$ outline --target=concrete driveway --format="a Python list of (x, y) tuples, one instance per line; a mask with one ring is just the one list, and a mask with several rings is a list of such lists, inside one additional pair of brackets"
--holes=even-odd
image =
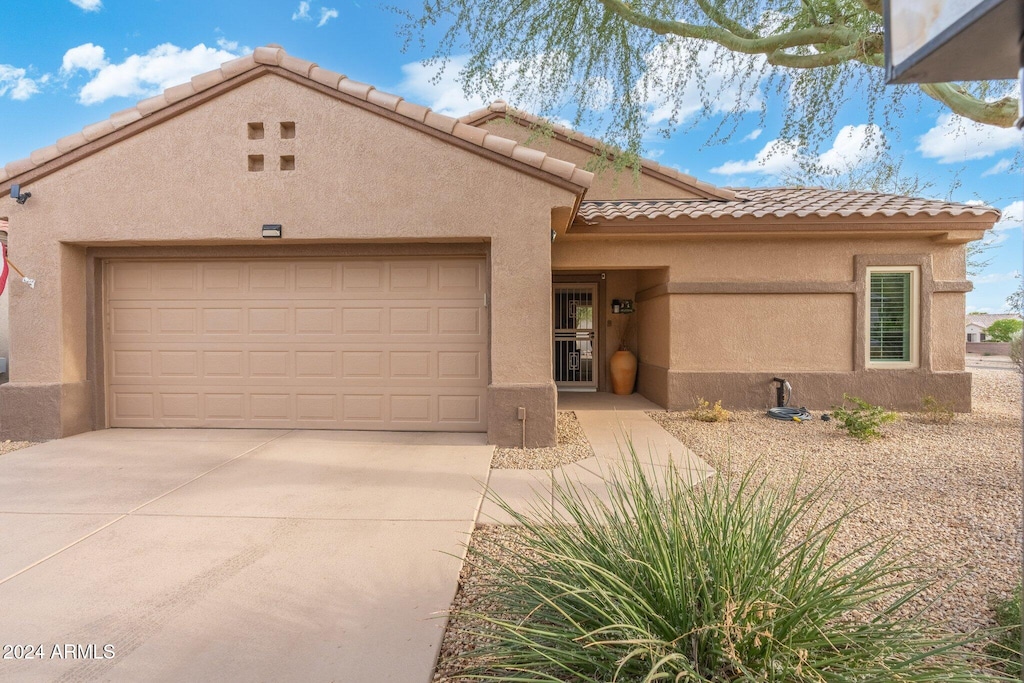
[(463, 546), (477, 514), (492, 452), (482, 435), (239, 430), (104, 430), (44, 444), (0, 457), (0, 643), (7, 658), (0, 658), (0, 680), (20, 680), (429, 681), (444, 623), (434, 615), (448, 607), (456, 590)]

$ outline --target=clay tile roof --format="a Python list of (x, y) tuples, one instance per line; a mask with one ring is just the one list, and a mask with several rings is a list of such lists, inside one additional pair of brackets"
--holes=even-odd
[(1009, 319), (1020, 319), (1020, 316), (1010, 313), (1006, 314), (970, 314), (966, 316), (966, 324), (974, 324), (986, 329), (998, 320)]
[(990, 218), (993, 222), (999, 218), (999, 212), (993, 207), (972, 205), (878, 193), (794, 187), (770, 188), (733, 188), (736, 197), (730, 201), (695, 199), (608, 201), (582, 201), (576, 221), (587, 223), (598, 223), (616, 220), (680, 220), (707, 218), (759, 218), (770, 216), (779, 218), (828, 217), (939, 217), (958, 218), (968, 216)]
[(589, 187), (593, 179), (592, 173), (527, 147), (484, 131), (470, 132), (455, 119), (406, 102), (402, 98), (321, 68), (311, 62), (288, 55), (281, 46), (271, 45), (254, 49), (254, 53), (226, 62), (218, 69), (194, 76), (190, 81), (170, 88), (159, 95), (141, 101), (135, 107), (115, 113), (108, 119), (85, 127), (81, 133), (64, 137), (56, 145), (35, 151), (29, 158), (10, 162), (0, 170), (0, 184), (4, 184), (46, 163), (153, 115), (171, 105), (237, 76), (265, 65), (281, 68), (418, 123), (423, 123), (454, 138), (535, 168), (558, 182), (568, 182), (583, 190)]
[[(708, 198), (715, 198), (728, 200), (734, 198), (734, 193), (731, 189), (718, 187), (672, 168), (648, 159), (641, 159), (641, 168), (659, 174), (691, 191), (704, 195)], [(544, 120), (533, 114), (512, 107), (502, 100), (496, 100), (487, 106), (465, 115), (458, 120), (468, 125), (479, 125), (495, 118), (506, 117), (521, 124), (533, 126), (544, 124)], [(605, 143), (598, 139), (588, 136), (562, 125), (555, 124), (551, 127), (554, 133), (596, 151), (605, 148)]]

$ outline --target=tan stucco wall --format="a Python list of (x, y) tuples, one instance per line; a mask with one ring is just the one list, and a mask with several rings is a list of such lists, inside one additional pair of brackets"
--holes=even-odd
[(552, 248), (552, 267), (601, 267), (610, 263), (623, 268), (669, 268), (668, 282), (748, 282), (753, 281), (820, 282), (852, 281), (854, 277), (854, 254), (912, 254), (927, 253), (932, 255), (934, 278), (941, 280), (956, 280), (965, 278), (963, 245), (938, 243), (927, 238), (793, 238), (735, 238), (699, 239), (693, 238), (619, 239), (581, 238), (569, 235), (556, 241)]
[(637, 272), (633, 270), (626, 271), (610, 270), (606, 273), (605, 300), (599, 304), (603, 306), (607, 321), (604, 329), (607, 342), (603, 346), (603, 357), (602, 372), (607, 375), (611, 356), (619, 350), (619, 341), (626, 335), (626, 346), (636, 352), (639, 338), (639, 332), (635, 314), (612, 313), (612, 300), (635, 299), (637, 288)]
[[(97, 379), (86, 366), (86, 260), (83, 245), (269, 243), (259, 238), (261, 224), (282, 223), (286, 239), (276, 242), (377, 240), (490, 242), (491, 384), (497, 386), (551, 387), (549, 222), (553, 206), (572, 206), (573, 193), (275, 75), (266, 75), (32, 183), (32, 201), (11, 211), (11, 248), (19, 254), (19, 266), (38, 281), (37, 288), (11, 291), (12, 382), (17, 385), (68, 384)], [(248, 140), (247, 123), (264, 122), (266, 138)], [(296, 122), (296, 138), (279, 140), (279, 122)], [(249, 154), (264, 154), (266, 171), (248, 171)], [(279, 155), (294, 155), (296, 171), (277, 171)], [(553, 439), (553, 423), (536, 437), (541, 443)], [(519, 432), (513, 416), (510, 429)]]
[(592, 150), (585, 149), (502, 118), (497, 118), (480, 125), (484, 129), (573, 163), (582, 168), (592, 168), (598, 172), (585, 197), (589, 200), (666, 199), (673, 198), (692, 198), (698, 196), (672, 184), (648, 174), (642, 174), (638, 177), (630, 170), (616, 171), (612, 168), (600, 169), (595, 165), (596, 159)]
[(685, 335), (685, 330), (678, 330), (671, 323), (671, 307), (672, 297), (665, 295), (636, 304), (639, 333), (639, 351), (638, 356), (643, 362), (667, 368), (671, 365), (671, 346), (673, 337)]
[[(894, 402), (893, 406), (919, 408), (922, 396), (930, 392), (962, 409), (969, 408), (969, 378), (964, 377), (963, 326), (965, 295), (961, 291), (929, 293), (928, 365), (909, 372), (857, 370), (856, 323), (861, 312), (855, 298), (856, 257), (906, 257), (908, 266), (923, 257), (931, 265), (931, 280), (962, 285), (965, 274), (963, 245), (942, 244), (927, 238), (828, 238), (824, 239), (758, 238), (662, 238), (649, 240), (578, 237), (570, 235), (555, 242), (552, 252), (553, 267), (598, 267), (608, 263), (637, 268), (637, 287), (648, 296), (637, 303), (640, 335), (640, 392), (668, 406), (687, 407), (699, 392), (718, 392), (736, 402), (761, 405), (768, 394), (760, 389), (774, 373), (806, 373), (807, 397), (824, 403), (841, 399), (843, 387), (857, 388)], [(714, 292), (718, 286), (739, 285), (740, 293)], [(769, 291), (775, 285), (807, 291), (783, 293)], [(938, 373), (955, 373), (955, 377), (932, 379)], [(665, 291), (667, 285), (685, 291)]]
[(853, 295), (816, 294), (802, 295), (763, 295), (671, 295), (672, 344), (670, 367), (674, 370), (693, 372), (769, 371), (778, 372), (797, 370), (844, 371), (853, 369)]
[(962, 371), (965, 367), (965, 334), (963, 330), (963, 322), (965, 311), (965, 295), (957, 293), (935, 293), (932, 298), (932, 314), (931, 359), (933, 371)]

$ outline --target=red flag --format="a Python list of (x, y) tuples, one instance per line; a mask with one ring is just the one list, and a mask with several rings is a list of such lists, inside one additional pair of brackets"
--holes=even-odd
[(0, 244), (2, 247), (3, 262), (2, 267), (2, 271), (0, 271), (0, 294), (1, 296), (6, 286), (9, 273), (9, 268), (7, 260), (7, 248), (6, 244)]

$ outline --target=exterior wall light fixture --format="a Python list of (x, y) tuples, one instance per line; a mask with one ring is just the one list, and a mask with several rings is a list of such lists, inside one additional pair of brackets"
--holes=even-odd
[(15, 200), (19, 205), (24, 205), (31, 196), (31, 192), (26, 192), (22, 193), (19, 184), (13, 184), (10, 189), (10, 197)]
[(266, 224), (262, 226), (262, 238), (282, 238), (282, 224)]

